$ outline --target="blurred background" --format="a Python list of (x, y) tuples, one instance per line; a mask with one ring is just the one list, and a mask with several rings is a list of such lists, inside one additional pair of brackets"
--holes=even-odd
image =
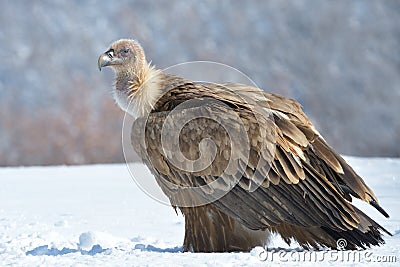
[(77, 1), (12, 1), (0, 0), (0, 166), (104, 163), (123, 162), (121, 135), (123, 115), (111, 97), (113, 72), (107, 70), (99, 74), (97, 67), (97, 58), (112, 41), (121, 38), (136, 38), (141, 42), (149, 59), (160, 69), (185, 61), (208, 60), (228, 64), (247, 74), (263, 89), (296, 99), (303, 105), (305, 111), (330, 144), (343, 155), (400, 157), (400, 0), (375, 1), (358, 0), (336, 1), (295, 0), (245, 1)]

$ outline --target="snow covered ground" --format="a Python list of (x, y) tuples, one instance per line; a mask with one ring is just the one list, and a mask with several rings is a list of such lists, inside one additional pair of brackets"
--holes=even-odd
[[(184, 218), (170, 207), (154, 200), (140, 190), (133, 181), (125, 165), (100, 165), (65, 167), (0, 168), (0, 266), (87, 266), (132, 266), (155, 265), (202, 266), (273, 265), (352, 266), (359, 263), (377, 266), (400, 266), (400, 211), (398, 207), (400, 198), (400, 159), (346, 158), (373, 189), (391, 218), (386, 219), (373, 209), (361, 202), (359, 206), (395, 235), (385, 238), (386, 245), (349, 255), (339, 251), (323, 252), (307, 252), (288, 249), (279, 237), (274, 237), (269, 250), (265, 251), (259, 247), (248, 253), (216, 253), (210, 254), (181, 252), (184, 233)], [(133, 171), (135, 176), (153, 178), (142, 164), (134, 164)], [(287, 248), (278, 253), (279, 247)], [(292, 249), (298, 248), (293, 244)]]

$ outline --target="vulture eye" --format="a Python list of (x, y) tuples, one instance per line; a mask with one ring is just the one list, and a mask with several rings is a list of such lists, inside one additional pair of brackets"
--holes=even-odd
[(130, 49), (128, 48), (124, 48), (120, 50), (120, 55), (124, 57), (128, 56), (130, 53)]

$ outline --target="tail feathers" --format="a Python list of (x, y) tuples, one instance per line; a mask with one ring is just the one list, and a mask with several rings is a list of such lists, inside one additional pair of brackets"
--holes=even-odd
[(387, 230), (376, 222), (363, 212), (356, 207), (354, 206), (352, 206), (355, 211), (360, 218), (360, 225), (363, 229), (368, 230), (374, 230), (379, 232), (379, 230), (381, 230), (387, 234), (391, 236), (393, 235)]
[(378, 246), (385, 243), (382, 234), (383, 232), (391, 236), (392, 234), (372, 219), (355, 207), (353, 207), (360, 219), (358, 227), (351, 230), (345, 231), (330, 228), (325, 226), (319, 227), (302, 227), (286, 224), (271, 228), (271, 232), (278, 232), (284, 240), (290, 245), (291, 240), (295, 240), (305, 249), (313, 248), (319, 250), (324, 248), (352, 250), (359, 249), (365, 249), (374, 246)]
[[(332, 237), (337, 240), (336, 247), (333, 247), (333, 249), (339, 249), (354, 250), (359, 248), (364, 249), (377, 245), (384, 244), (384, 241), (380, 232), (376, 229), (372, 228), (369, 232), (365, 233), (357, 229), (346, 231), (339, 232), (328, 228), (323, 228), (325, 232), (326, 232)], [(346, 240), (341, 244), (339, 243), (342, 239)]]

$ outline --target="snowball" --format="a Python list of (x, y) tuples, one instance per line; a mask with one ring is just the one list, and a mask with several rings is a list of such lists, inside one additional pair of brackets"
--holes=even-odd
[(82, 233), (79, 237), (79, 241), (78, 245), (80, 249), (89, 250), (92, 248), (95, 243), (95, 234), (91, 232), (84, 232), (86, 233)]

